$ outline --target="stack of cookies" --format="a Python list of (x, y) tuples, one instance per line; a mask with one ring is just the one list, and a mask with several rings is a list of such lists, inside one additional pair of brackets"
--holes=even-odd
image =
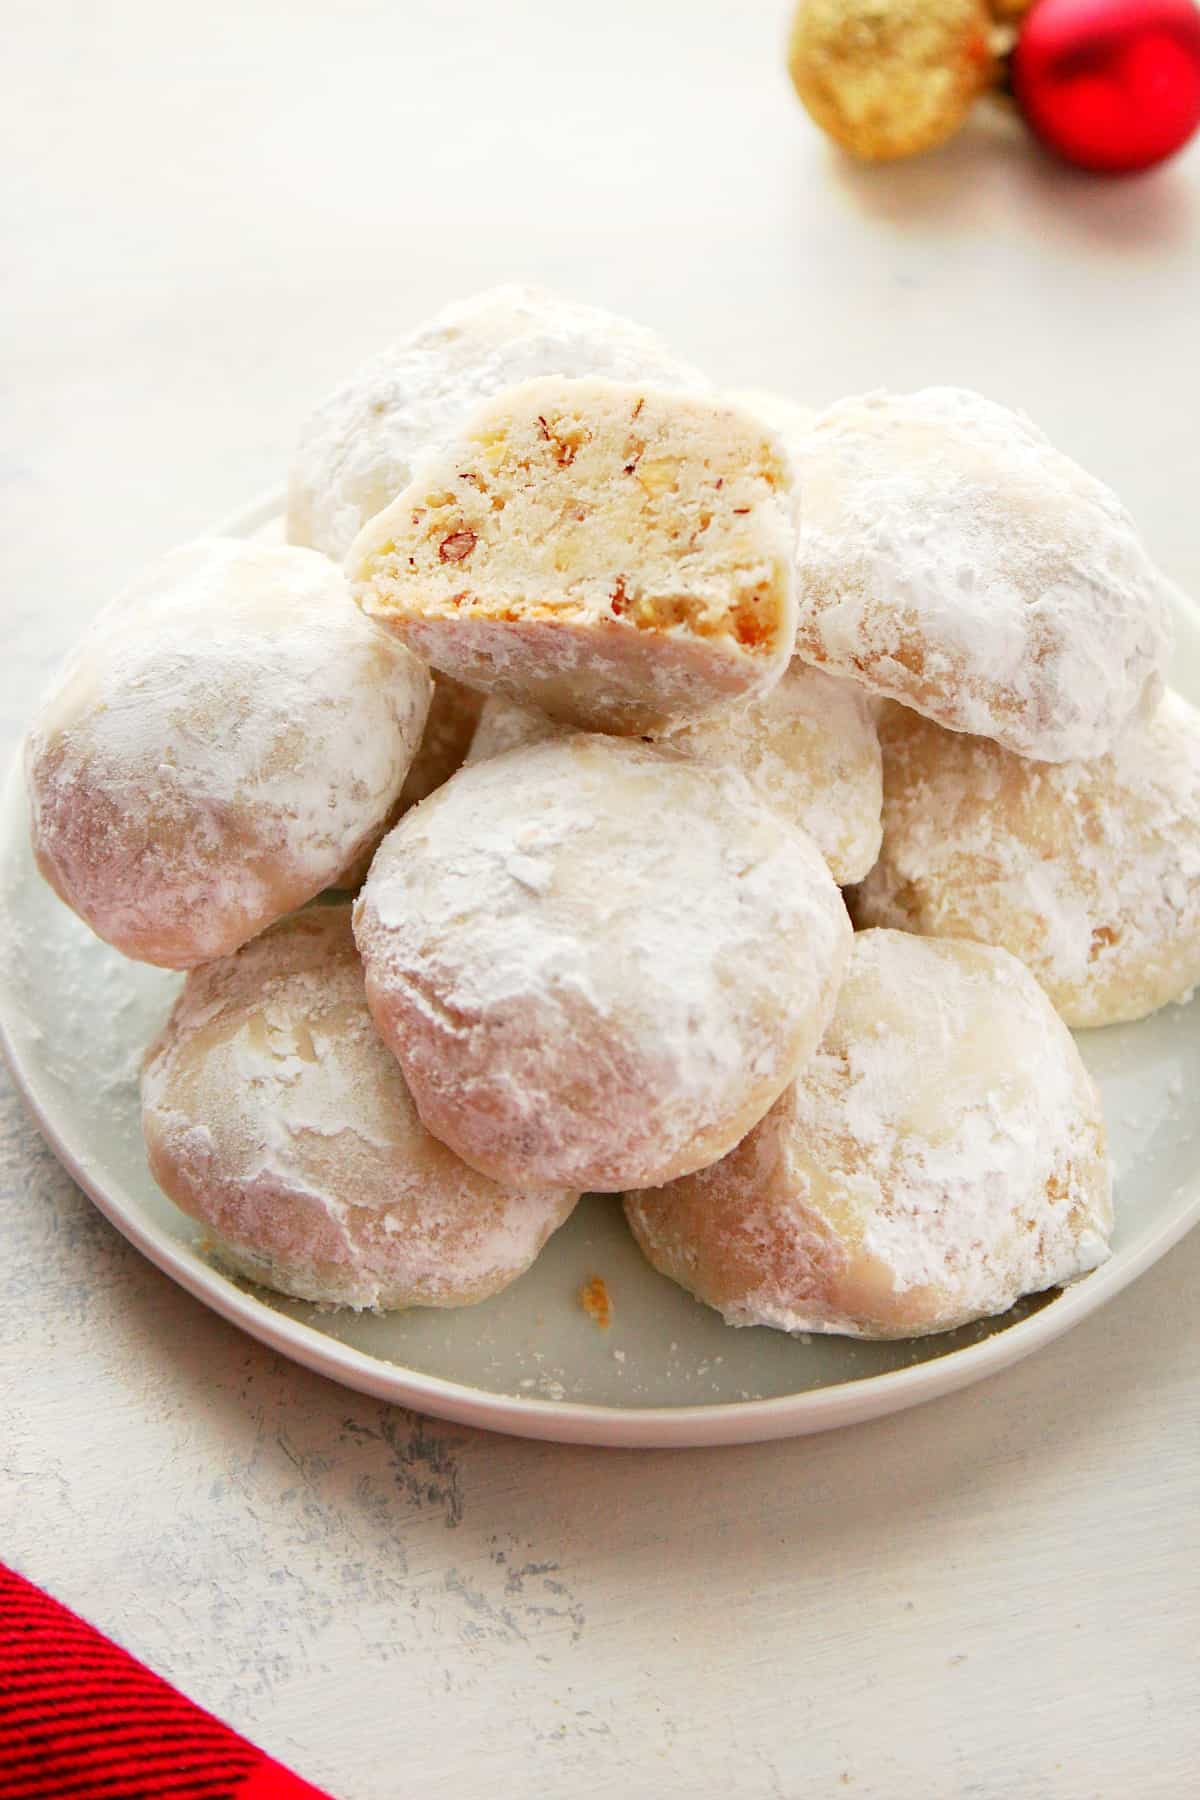
[(29, 737), (27, 767), (36, 857), (60, 896), (125, 955), (191, 973), (145, 1065), (142, 1112), (153, 1174), (235, 1271), (294, 1296), (351, 1307), (453, 1306), (485, 1299), (520, 1276), (584, 1190), (617, 1195), (649, 1261), (735, 1323), (893, 1338), (947, 1330), (1089, 1272), (1109, 1254), (1111, 1177), (1099, 1100), (1068, 1029), (1137, 1018), (1185, 994), (1200, 975), (1200, 718), (1165, 686), (1170, 592), (1119, 501), (1017, 414), (955, 388), (847, 400), (818, 415), (768, 393), (724, 394), (640, 327), (539, 292), (504, 287), (449, 309), (341, 387), (307, 425), (291, 474), (287, 547), (221, 540), (186, 545), (100, 616), (58, 681)]

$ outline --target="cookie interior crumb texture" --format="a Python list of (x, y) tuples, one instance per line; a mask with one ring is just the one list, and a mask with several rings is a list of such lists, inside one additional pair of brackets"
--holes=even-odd
[(539, 376), (600, 376), (702, 392), (711, 386), (701, 372), (678, 359), (653, 332), (623, 317), (531, 285), (506, 283), (454, 302), (356, 371), (321, 403), (304, 427), (290, 470), (286, 535), (291, 543), (313, 546), (341, 562), (360, 529), (407, 486), (421, 457), (453, 435), (475, 406), (504, 389)]
[(767, 690), (786, 666), (794, 633), (794, 490), (789, 456), (767, 426), (737, 407), (631, 384), (550, 379), (523, 384), (482, 408), (451, 446), (425, 463), (407, 490), (362, 532), (347, 565), (359, 603), (436, 667), (473, 685), (505, 692), (572, 723), (636, 735)]

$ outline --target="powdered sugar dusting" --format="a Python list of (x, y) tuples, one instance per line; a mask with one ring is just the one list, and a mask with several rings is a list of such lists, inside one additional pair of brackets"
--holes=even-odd
[(1012, 756), (993, 743), (946, 732), (898, 707), (886, 708), (880, 722), (886, 768), (885, 837), (881, 861), (853, 898), (859, 920), (939, 936), (964, 936), (1004, 946), (1030, 966), (1070, 1025), (1091, 1026), (1138, 1018), (1183, 994), (1200, 979), (1200, 713), (1170, 691), (1151, 720), (1133, 724), (1111, 754), (1094, 762), (1042, 765)]
[(325, 906), (298, 915), (223, 961), (193, 973), (146, 1064), (143, 1085), (144, 1122), (153, 1172), (172, 1199), (214, 1231), (224, 1259), (254, 1278), (301, 1298), (360, 1307), (464, 1304), (495, 1293), (527, 1268), (551, 1231), (569, 1214), (576, 1196), (559, 1191), (506, 1191), (466, 1167), (422, 1128), (394, 1059), (378, 1040), (370, 1020), (347, 906)]
[(628, 1185), (635, 1170), (695, 1166), (726, 1149), (764, 1111), (817, 1040), (828, 1014), (849, 939), (843, 905), (814, 844), (778, 821), (734, 771), (710, 771), (639, 745), (582, 734), (537, 745), (463, 770), (390, 834), (374, 864), (355, 917), (377, 1023), (400, 1057), (423, 1119), (473, 1164), (510, 1180), (534, 1174), (608, 1192)]
[(836, 881), (843, 884), (861, 879), (875, 861), (881, 840), (882, 768), (878, 740), (867, 697), (861, 689), (794, 659), (779, 683), (762, 698), (675, 732), (665, 742), (704, 763), (738, 768), (758, 794), (790, 822), (807, 832), (824, 854)]
[(722, 1163), (671, 1187), (630, 1197), (630, 1222), (652, 1261), (719, 1309), (731, 1323), (875, 1337), (904, 1336), (943, 1330), (1007, 1309), (1019, 1296), (1074, 1279), (1105, 1260), (1111, 1223), (1111, 1180), (1098, 1097), (1067, 1031), (1030, 975), (1005, 952), (957, 942), (932, 943), (898, 933), (871, 931), (857, 935), (834, 1017), (817, 1054), (759, 1127)]
[(1147, 555), (1129, 517), (1112, 492), (1056, 450), (1027, 419), (966, 390), (936, 387), (905, 396), (878, 393), (837, 403), (794, 446), (803, 497), (799, 653), (960, 731), (989, 736), (1021, 754), (1052, 762), (1108, 752), (1130, 717), (1156, 701), (1169, 647), (1166, 586)]
[(56, 681), (29, 736), (26, 758), (35, 840), (47, 877), (96, 931), (131, 956), (183, 968), (224, 953), (333, 882), (379, 830), (396, 800), (420, 738), (429, 703), (430, 677), (414, 657), (364, 620), (350, 601), (340, 571), (315, 552), (217, 539), (177, 549), (98, 618)]
[(649, 380), (699, 393), (710, 386), (703, 374), (675, 358), (652, 332), (600, 309), (572, 302), (538, 288), (511, 284), (491, 289), (452, 305), (365, 366), (326, 400), (305, 427), (292, 467), (288, 511), (289, 541), (314, 546), (341, 561), (361, 527), (391, 502), (411, 480), (416, 460), (445, 441), (479, 402), (537, 375), (604, 376), (619, 380)]
[[(794, 658), (781, 680), (762, 698), (663, 736), (658, 742), (712, 767), (727, 766), (741, 771), (757, 794), (785, 819), (808, 833), (825, 856), (835, 880), (842, 884), (860, 880), (874, 864), (881, 842), (882, 770), (880, 751), (869, 700), (862, 689)], [(518, 746), (568, 734), (571, 728), (495, 694), (486, 701), (467, 761), (471, 765)]]

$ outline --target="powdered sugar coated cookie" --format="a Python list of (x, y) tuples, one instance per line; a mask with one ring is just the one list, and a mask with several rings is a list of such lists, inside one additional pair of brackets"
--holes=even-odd
[(946, 1330), (1007, 1310), (1021, 1295), (1073, 1280), (1106, 1260), (1112, 1220), (1109, 1167), (1098, 1097), (1069, 1034), (1029, 972), (1005, 952), (963, 942), (933, 942), (887, 931), (858, 933), (834, 1016), (818, 1051), (766, 1117), (722, 1162), (668, 1186), (627, 1197), (628, 1220), (649, 1261), (735, 1324), (889, 1339)]
[(315, 907), (276, 927), (236, 954), (191, 974), (168, 1024), (148, 1055), (143, 1078), (143, 1120), (151, 1170), (168, 1196), (210, 1231), (221, 1260), (258, 1282), (309, 1301), (361, 1308), (464, 1305), (487, 1298), (525, 1272), (552, 1231), (570, 1214), (576, 1195), (558, 1191), (507, 1191), (468, 1168), (422, 1127), (394, 1059), (373, 1030), (346, 906)]
[(887, 706), (879, 718), (885, 765), (885, 834), (880, 863), (854, 895), (853, 908), (862, 924), (892, 926), (933, 936), (967, 937), (1008, 948), (1033, 971), (1068, 1024), (1082, 1028), (1141, 1018), (1200, 982), (1200, 713), (1170, 691), (1152, 719), (1132, 726), (1109, 755), (1089, 763), (1038, 764), (1012, 755), (989, 741), (946, 732), (898, 706)]
[(218, 539), (182, 546), (101, 614), (54, 684), (28, 737), (26, 763), (34, 846), (40, 868), (62, 898), (100, 935), (132, 958), (182, 969), (227, 953), (334, 881), (374, 839), (398, 798), (424, 726), (431, 686), (428, 671), (408, 652), (360, 617), (337, 567), (313, 551)]
[[(655, 740), (710, 766), (730, 766), (744, 774), (757, 794), (785, 819), (809, 834), (825, 857), (838, 884), (860, 881), (876, 861), (881, 841), (882, 770), (879, 746), (868, 698), (862, 689), (793, 658), (784, 676), (765, 696)], [(565, 734), (570, 728), (496, 695), (486, 701), (467, 761), (471, 764), (527, 743)]]
[(611, 1191), (699, 1166), (726, 1151), (764, 1112), (814, 1047), (831, 1009), (851, 935), (842, 900), (814, 844), (771, 814), (735, 771), (710, 770), (639, 744), (577, 733), (466, 768), (401, 822), (377, 855), (354, 915), (373, 1016), (400, 1062), (425, 1125), (467, 1161), (499, 1180)]
[(1024, 417), (962, 388), (933, 388), (909, 395), (874, 394), (842, 402), (823, 413), (795, 453), (802, 496), (798, 653), (955, 729), (993, 738), (1016, 753), (1051, 762), (1107, 753), (1131, 717), (1157, 700), (1169, 645), (1165, 584), (1147, 555), (1130, 518), (1110, 490), (1061, 453)]

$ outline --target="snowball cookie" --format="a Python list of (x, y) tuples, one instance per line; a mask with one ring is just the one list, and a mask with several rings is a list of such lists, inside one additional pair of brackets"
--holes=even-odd
[(549, 1236), (570, 1214), (577, 1195), (556, 1191), (506, 1191), (467, 1167), (422, 1127), (395, 1060), (373, 1031), (347, 906), (318, 906), (283, 922), (232, 956), (191, 974), (165, 1029), (148, 1054), (143, 1077), (143, 1122), (151, 1171), (170, 1199), (210, 1230), (221, 1258), (240, 1273), (282, 1292), (321, 1303), (383, 1309), (470, 1304), (498, 1292), (528, 1268)]
[(797, 653), (955, 729), (993, 738), (1017, 753), (1052, 762), (1099, 756), (1111, 748), (1130, 715), (1150, 709), (1158, 696), (1169, 640), (1164, 583), (1146, 554), (1130, 518), (1110, 491), (1055, 449), (1027, 419), (964, 389), (936, 388), (909, 395), (874, 394), (841, 402), (822, 415), (795, 453), (803, 499)]
[[(765, 697), (678, 730), (657, 741), (708, 765), (739, 768), (754, 789), (781, 817), (811, 835), (839, 885), (859, 881), (873, 867), (881, 842), (882, 770), (878, 737), (864, 690), (796, 660)], [(467, 760), (474, 763), (523, 743), (563, 734), (568, 728), (496, 695), (488, 698)]]
[(670, 734), (669, 745), (707, 765), (739, 768), (759, 796), (790, 823), (806, 831), (823, 854), (837, 883), (859, 881), (874, 864), (881, 842), (882, 771), (878, 737), (864, 691), (796, 660), (792, 661), (780, 682), (766, 696)]
[(333, 882), (373, 840), (399, 795), (426, 721), (431, 682), (422, 664), (359, 615), (336, 566), (312, 551), (214, 538), (178, 548), (95, 621), (43, 704), (25, 748), (34, 848), (42, 874), (93, 930), (131, 958), (183, 969), (226, 954)]
[(735, 1323), (881, 1339), (925, 1335), (1007, 1310), (1021, 1295), (1073, 1280), (1105, 1261), (1112, 1221), (1109, 1166), (1099, 1099), (1068, 1032), (1029, 973), (1007, 953), (970, 943), (920, 940), (900, 933), (873, 931), (856, 935), (835, 1015), (816, 1056), (758, 1126), (719, 1164), (681, 1181), (626, 1198), (629, 1225), (651, 1263)]
[(700, 717), (770, 688), (787, 666), (795, 630), (793, 488), (790, 462), (779, 440), (754, 416), (720, 401), (631, 384), (550, 377), (509, 390), (477, 411), (451, 445), (425, 462), (411, 485), (357, 539), (346, 562), (357, 600), (434, 667), (480, 689), (499, 691), (575, 725), (632, 735)]
[(512, 284), (493, 288), (450, 306), (361, 369), (322, 404), (304, 428), (291, 470), (287, 525), (289, 541), (318, 548), (341, 561), (361, 527), (409, 484), (417, 458), (456, 429), (477, 403), (516, 383), (541, 375), (597, 375), (702, 390), (709, 385), (698, 371), (675, 359), (655, 334), (619, 316), (531, 287)]
[(771, 814), (735, 771), (709, 770), (641, 744), (577, 733), (466, 768), (403, 820), (381, 847), (356, 907), (355, 923), (375, 1025), (399, 1058), (424, 1124), (463, 1158), (496, 1180), (612, 1191), (695, 1169), (723, 1154), (758, 1120), (814, 1048), (831, 1010), (851, 934), (840, 894), (813, 843)]
[(961, 936), (1005, 947), (1030, 967), (1068, 1024), (1084, 1028), (1138, 1019), (1200, 983), (1200, 713), (1169, 691), (1153, 719), (1131, 727), (1111, 754), (1095, 762), (1042, 765), (1014, 757), (988, 741), (949, 733), (896, 706), (888, 706), (880, 722), (885, 762), (885, 834), (881, 861), (853, 898), (856, 916), (865, 924), (893, 926), (932, 937)]

